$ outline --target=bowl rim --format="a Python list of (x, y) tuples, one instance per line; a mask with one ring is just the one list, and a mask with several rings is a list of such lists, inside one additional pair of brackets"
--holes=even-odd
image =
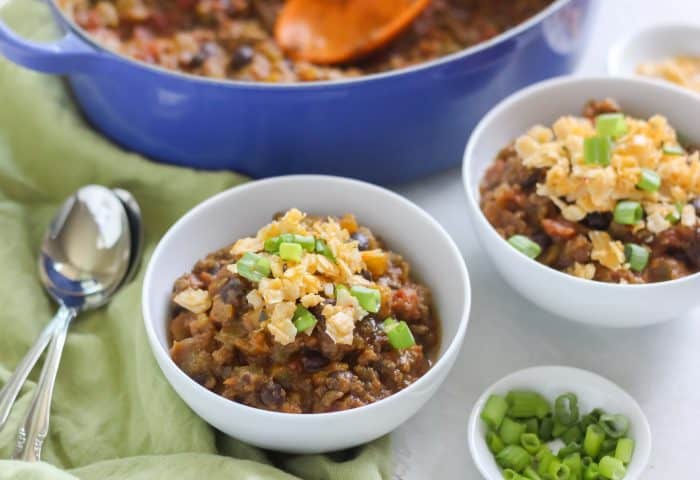
[[(314, 421), (318, 419), (335, 420), (368, 412), (398, 400), (402, 397), (435, 381), (441, 370), (452, 367), (446, 364), (448, 358), (456, 358), (462, 346), (468, 325), (472, 302), (470, 278), (466, 264), (455, 242), (445, 229), (430, 215), (420, 207), (397, 193), (370, 183), (343, 177), (311, 174), (279, 176), (245, 183), (226, 189), (198, 203), (171, 225), (159, 241), (149, 259), (141, 291), (141, 307), (144, 324), (153, 355), (160, 367), (163, 374), (174, 389), (168, 375), (161, 365), (161, 360), (166, 362), (172, 371), (191, 388), (200, 391), (206, 400), (219, 405), (223, 408), (231, 408), (243, 414), (258, 415), (299, 422)], [(147, 293), (156, 275), (154, 264), (156, 259), (162, 255), (168, 240), (178, 234), (178, 230), (191, 219), (201, 215), (203, 211), (213, 205), (264, 185), (289, 182), (318, 182), (318, 181), (348, 184), (355, 188), (370, 189), (393, 198), (405, 208), (427, 221), (437, 233), (445, 239), (453, 256), (458, 260), (455, 268), (464, 286), (463, 297), (463, 307), (455, 335), (450, 340), (445, 349), (426, 373), (407, 387), (387, 397), (363, 406), (335, 412), (317, 413), (285, 413), (261, 409), (230, 400), (207, 389), (193, 380), (176, 365), (157, 337), (154, 320), (150, 317), (149, 308), (152, 300), (147, 297)]]
[(158, 73), (185, 80), (213, 85), (259, 90), (306, 90), (339, 88), (369, 82), (382, 80), (396, 76), (407, 75), (440, 66), (480, 52), (507, 41), (529, 29), (575, 0), (556, 0), (538, 13), (515, 26), (488, 40), (445, 56), (403, 68), (338, 80), (305, 82), (269, 83), (228, 79), (216, 79), (167, 69), (163, 67), (142, 62), (105, 47), (74, 22), (58, 4), (58, 0), (50, 0), (51, 8), (61, 19), (65, 26), (82, 40), (95, 49), (99, 53), (107, 54), (135, 66)]
[[(651, 79), (635, 76), (561, 76), (534, 84), (511, 95), (499, 103), (485, 115), (475, 128), (469, 139), (463, 156), (462, 173), (462, 180), (466, 193), (468, 205), (476, 213), (471, 215), (472, 220), (486, 226), (490, 240), (497, 238), (505, 248), (507, 242), (486, 219), (477, 201), (480, 196), (471, 186), (472, 177), (470, 170), (476, 146), (481, 137), (488, 131), (493, 118), (505, 111), (512, 110), (514, 105), (533, 95), (547, 90), (581, 84), (594, 83), (635, 83), (648, 88), (665, 90), (673, 94), (684, 96), (688, 102), (697, 103), (700, 109), (700, 96), (685, 89)], [(640, 292), (693, 282), (700, 278), (700, 271), (678, 279), (652, 283), (636, 284), (619, 284), (583, 279), (544, 265), (522, 254), (518, 254), (513, 256), (525, 268), (534, 268), (546, 275), (554, 275), (556, 281), (569, 282), (571, 287), (596, 288), (603, 290), (622, 290)], [(482, 237), (482, 241), (488, 240)]]
[(634, 440), (638, 445), (640, 437), (648, 440), (648, 450), (640, 461), (640, 472), (645, 471), (648, 466), (653, 445), (653, 437), (650, 425), (646, 414), (634, 397), (616, 383), (600, 374), (581, 368), (564, 365), (538, 365), (521, 369), (510, 373), (490, 384), (479, 396), (472, 407), (467, 426), (467, 440), (471, 457), (480, 473), (490, 480), (488, 474), (482, 470), (482, 457), (476, 450), (476, 441), (485, 442), (485, 440), (477, 435), (479, 428), (480, 410), (489, 395), (493, 393), (504, 385), (524, 375), (535, 372), (561, 371), (592, 378), (607, 385), (611, 390), (615, 391), (615, 396), (622, 399), (633, 408), (642, 420), (641, 425), (634, 424), (634, 428), (637, 433)]
[[(667, 31), (682, 30), (694, 30), (700, 37), (700, 26), (697, 22), (681, 21), (668, 21), (645, 26), (634, 30), (624, 35), (613, 44), (608, 53), (607, 58), (607, 73), (612, 76), (616, 77), (635, 78), (641, 77), (646, 78), (634, 72), (627, 72), (622, 69), (621, 57), (640, 37), (649, 35), (655, 36)], [(648, 77), (649, 79), (669, 83), (662, 79), (655, 79), (652, 77)], [(671, 83), (671, 85), (677, 88), (684, 88)]]

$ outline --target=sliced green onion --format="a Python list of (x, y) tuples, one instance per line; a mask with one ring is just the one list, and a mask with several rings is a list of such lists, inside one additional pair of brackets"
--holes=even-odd
[(527, 479), (532, 480), (542, 480), (542, 478), (531, 466), (527, 466), (523, 472), (523, 476)]
[(511, 469), (506, 469), (504, 470), (503, 471), (503, 478), (506, 480), (518, 480), (522, 478), (519, 474), (519, 473)]
[(495, 430), (499, 428), (502, 421), (505, 416), (508, 409), (508, 403), (503, 397), (496, 395), (490, 395), (486, 402), (482, 411), (480, 417), (487, 425), (489, 427)]
[(486, 435), (486, 442), (489, 449), (494, 455), (499, 453), (504, 447), (505, 449), (505, 445), (501, 439), (496, 433), (492, 431), (488, 431)]
[(581, 421), (580, 419), (579, 425), (583, 432), (586, 432), (588, 426), (593, 424), (597, 424), (598, 421), (598, 417), (597, 417), (591, 413), (590, 413), (581, 417)]
[(665, 145), (662, 150), (665, 155), (672, 156), (682, 156), (686, 155), (686, 151), (680, 146), (678, 145)]
[(532, 417), (543, 418), (551, 411), (550, 405), (544, 397), (538, 393), (530, 391), (519, 391), (515, 390), (509, 392), (506, 397), (509, 406), (508, 415), (514, 418), (528, 418)]
[(541, 442), (537, 435), (533, 433), (523, 433), (520, 438), (520, 443), (523, 448), (530, 454), (534, 454), (538, 452), (541, 446)]
[(555, 457), (550, 463), (547, 469), (547, 472), (550, 478), (554, 480), (568, 480), (570, 476), (570, 470), (568, 466), (563, 463), (557, 458)]
[(318, 253), (324, 256), (330, 260), (334, 262), (336, 261), (335, 257), (333, 253), (325, 241), (321, 239), (317, 239), (315, 246), (316, 253)]
[(524, 423), (526, 427), (526, 433), (538, 434), (539, 428), (539, 423), (537, 418), (529, 418), (524, 421)]
[(317, 321), (316, 317), (307, 309), (299, 304), (293, 316), (292, 320), (298, 332), (299, 331), (306, 332), (311, 330), (316, 325)]
[(521, 235), (513, 235), (508, 239), (508, 243), (512, 246), (517, 250), (529, 257), (534, 259), (538, 257), (541, 252), (541, 247), (536, 243), (531, 240), (525, 236)]
[(514, 470), (519, 473), (532, 463), (532, 456), (523, 448), (517, 445), (508, 445), (496, 455), (496, 462), (501, 468)]
[(368, 312), (373, 313), (377, 313), (381, 306), (381, 295), (379, 290), (357, 285), (351, 287), (350, 292), (358, 301), (359, 305)]
[(578, 421), (579, 417), (578, 400), (576, 395), (572, 393), (566, 393), (556, 398), (555, 403), (555, 419), (565, 426), (572, 426)]
[(584, 139), (584, 163), (603, 166), (609, 166), (612, 152), (612, 143), (609, 137), (596, 136)]
[(549, 467), (557, 458), (548, 448), (544, 447), (536, 456), (538, 463), (537, 471), (540, 476), (545, 477), (549, 477)]
[(645, 191), (654, 192), (659, 190), (661, 183), (661, 178), (658, 173), (650, 169), (642, 168), (639, 182), (637, 184), (637, 188)]
[(583, 476), (584, 480), (598, 480), (599, 478), (599, 468), (598, 464), (594, 463), (590, 463), (586, 468), (586, 469)]
[(348, 295), (350, 293), (348, 287), (342, 284), (339, 284), (335, 285), (335, 294), (336, 300), (337, 300), (341, 291), (343, 290), (347, 291)]
[(557, 452), (557, 456), (562, 460), (571, 455), (577, 453), (581, 453), (581, 445), (576, 442), (572, 442), (567, 444), (563, 447)]
[(644, 247), (636, 244), (629, 243), (624, 246), (624, 252), (626, 260), (630, 265), (631, 269), (637, 272), (643, 271), (648, 262), (650, 254), (648, 250)]
[(626, 473), (626, 469), (622, 461), (610, 456), (604, 456), (599, 463), (599, 474), (604, 478), (610, 480), (622, 480)]
[(680, 222), (684, 205), (680, 203), (676, 203), (674, 207), (670, 213), (665, 217), (667, 221), (672, 224), (676, 224)]
[(238, 274), (253, 282), (258, 282), (270, 275), (270, 263), (269, 259), (257, 254), (251, 252), (247, 252), (236, 262), (236, 267)]
[(551, 414), (544, 417), (541, 421), (539, 427), (538, 435), (540, 439), (544, 442), (549, 442), (554, 438), (552, 432), (553, 432), (554, 422)]
[(383, 323), (383, 328), (388, 338), (389, 342), (395, 349), (400, 350), (409, 348), (415, 345), (416, 343), (412, 333), (409, 327), (405, 321), (397, 322), (394, 318), (388, 317)]
[(616, 206), (614, 212), (614, 221), (619, 224), (626, 225), (633, 225), (639, 222), (643, 216), (643, 212), (641, 204), (635, 201), (621, 201)]
[(613, 456), (616, 448), (617, 443), (617, 439), (611, 438), (606, 438), (603, 442), (601, 446), (601, 450), (598, 456), (598, 460), (604, 456)]
[(565, 456), (563, 462), (569, 469), (571, 473), (571, 478), (580, 479), (582, 475), (583, 470), (583, 466), (581, 458), (580, 453), (576, 452), (569, 455)]
[(279, 236), (275, 236), (277, 237), (270, 238), (264, 241), (264, 250), (269, 253), (277, 253), (279, 250), (279, 246), (282, 241), (281, 237)]
[(595, 120), (595, 124), (598, 135), (605, 137), (618, 138), (627, 133), (628, 129), (627, 123), (623, 114), (619, 113), (609, 113), (598, 115)]
[(301, 245), (304, 250), (310, 253), (315, 251), (316, 239), (312, 236), (307, 236), (295, 234), (294, 237), (294, 243)]
[(279, 255), (282, 260), (289, 261), (300, 262), (302, 258), (303, 250), (302, 246), (296, 243), (282, 242), (279, 247)]
[(568, 426), (561, 423), (557, 418), (556, 420), (555, 418), (552, 432), (552, 436), (555, 438), (559, 438), (563, 436), (569, 428)]
[(615, 458), (621, 461), (625, 464), (629, 464), (632, 458), (633, 450), (634, 452), (635, 442), (630, 438), (620, 438), (617, 443), (614, 455)]
[(526, 428), (524, 424), (515, 421), (506, 416), (502, 422), (498, 433), (506, 445), (520, 445), (520, 438), (525, 432)]
[(578, 425), (574, 425), (567, 430), (562, 436), (561, 434), (561, 440), (567, 445), (573, 443), (580, 443), (583, 439), (583, 434), (581, 430)]
[(582, 459), (582, 463), (584, 468), (587, 468), (590, 464), (594, 463), (594, 461), (592, 457), (588, 456), (584, 456)]
[(601, 450), (602, 443), (605, 439), (605, 433), (600, 426), (596, 424), (592, 424), (587, 427), (583, 445), (583, 449), (586, 455), (592, 457), (597, 457)]
[(629, 429), (629, 419), (623, 415), (609, 415), (605, 414), (600, 417), (599, 424), (609, 438), (617, 439), (623, 437)]

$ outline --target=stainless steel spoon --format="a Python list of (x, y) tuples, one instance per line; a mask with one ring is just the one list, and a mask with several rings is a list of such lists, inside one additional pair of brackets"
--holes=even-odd
[(100, 307), (109, 301), (124, 281), (128, 273), (131, 256), (132, 242), (129, 222), (125, 208), (118, 196), (110, 190), (101, 186), (91, 185), (82, 188), (65, 202), (52, 222), (43, 240), (39, 263), (40, 277), (46, 290), (59, 303), (59, 309), (50, 325), (55, 324), (49, 335), (51, 339), (49, 348), (31, 404), (18, 433), (17, 447), (13, 458), (28, 461), (39, 461), (43, 443), (48, 433), (50, 405), (57, 371), (70, 322), (79, 312)]
[[(11, 409), (22, 386), (48, 345), (53, 333), (61, 319), (57, 314), (53, 319), (43, 330), (30, 349), (18, 365), (6, 384), (0, 391), (0, 432), (8, 420)], [(129, 283), (139, 270), (143, 250), (144, 232), (142, 217), (139, 204), (130, 192), (122, 189), (111, 189), (118, 196), (125, 208), (130, 229), (131, 243), (131, 256), (126, 276), (123, 281), (123, 285)]]

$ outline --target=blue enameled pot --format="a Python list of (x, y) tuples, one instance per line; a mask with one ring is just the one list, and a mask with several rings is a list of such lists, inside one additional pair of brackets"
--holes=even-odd
[(66, 75), (84, 114), (95, 127), (124, 148), (139, 152), (155, 160), (202, 169), (230, 169), (257, 177), (296, 173), (321, 173), (348, 176), (383, 184), (407, 181), (459, 163), (470, 131), (489, 108), (514, 91), (543, 79), (572, 72), (587, 42), (596, 0), (556, 0), (550, 7), (523, 24), (491, 40), (458, 53), (411, 68), (342, 81), (293, 84), (262, 84), (214, 80), (176, 73), (119, 56), (97, 44), (52, 5), (64, 36), (52, 44), (39, 44), (22, 39), (0, 22), (0, 52), (15, 63), (43, 72)]

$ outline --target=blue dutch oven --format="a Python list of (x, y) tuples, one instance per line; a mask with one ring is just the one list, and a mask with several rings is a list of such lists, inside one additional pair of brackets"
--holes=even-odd
[(593, 14), (594, 0), (557, 0), (537, 16), (489, 41), (449, 56), (411, 68), (341, 81), (294, 84), (263, 84), (215, 80), (172, 72), (123, 57), (101, 47), (71, 21), (52, 3), (54, 13), (64, 36), (50, 45), (25, 41), (0, 22), (0, 52), (18, 64), (42, 72), (66, 75), (76, 98), (89, 121), (117, 144), (159, 161), (202, 169), (230, 169), (256, 177), (296, 173), (321, 173), (348, 176), (385, 184), (407, 181), (460, 163), (467, 136), (483, 114), (501, 99), (528, 84), (573, 71), (586, 43)]

